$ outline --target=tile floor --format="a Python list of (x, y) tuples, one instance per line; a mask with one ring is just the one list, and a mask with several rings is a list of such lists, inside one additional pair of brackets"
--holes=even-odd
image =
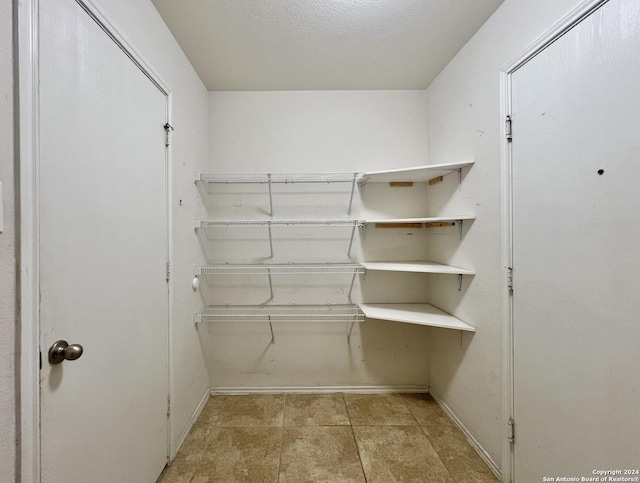
[(495, 476), (433, 399), (427, 394), (372, 394), (291, 394), (221, 395), (211, 397), (176, 458), (159, 479), (159, 483), (249, 482), (254, 483), (355, 482), (382, 483), (405, 482), (497, 482)]

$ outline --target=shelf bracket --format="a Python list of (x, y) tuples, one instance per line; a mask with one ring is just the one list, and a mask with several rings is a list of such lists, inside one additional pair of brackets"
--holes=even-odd
[(357, 273), (358, 272), (354, 272), (352, 278), (349, 291), (348, 293), (348, 297), (349, 303), (353, 303), (352, 300), (352, 292), (354, 285)]
[(271, 334), (271, 339), (270, 344), (273, 345), (275, 344), (275, 337), (272, 324), (271, 318), (270, 314), (268, 317), (269, 321), (269, 325)]
[(274, 257), (273, 245), (272, 238), (272, 230), (271, 223), (269, 223), (268, 226), (269, 241), (270, 249), (270, 256), (269, 258), (273, 259)]
[(352, 228), (349, 246), (348, 248), (347, 257), (350, 258), (351, 258), (351, 252), (355, 234), (356, 225), (354, 224)]
[(362, 230), (362, 235), (361, 235), (363, 240), (366, 239), (367, 228), (368, 224), (367, 222), (364, 222), (360, 224), (359, 225)]
[(268, 279), (270, 292), (270, 296), (269, 301), (272, 301), (274, 298), (274, 294), (273, 290), (272, 279), (271, 271), (272, 270), (268, 269)]
[(352, 206), (355, 189), (358, 174), (357, 171), (354, 175), (352, 183), (350, 198), (349, 204), (348, 206), (347, 215), (350, 215), (351, 213)]
[(462, 274), (458, 274), (458, 291), (461, 291), (462, 286), (462, 282), (463, 278)]
[(458, 179), (459, 187), (459, 191), (461, 191), (462, 181), (462, 168), (458, 168), (457, 173), (458, 171)]
[(268, 183), (269, 196), (270, 208), (270, 216), (273, 217), (274, 215), (273, 205), (272, 192), (272, 185), (271, 180), (272, 176), (271, 173), (267, 173)]
[(347, 332), (347, 342), (350, 343), (350, 340), (353, 328), (355, 324), (355, 321), (353, 321), (349, 327), (348, 331)]
[(463, 220), (459, 219), (461, 220), (457, 220), (458, 226), (459, 236), (459, 240), (462, 240), (463, 230)]

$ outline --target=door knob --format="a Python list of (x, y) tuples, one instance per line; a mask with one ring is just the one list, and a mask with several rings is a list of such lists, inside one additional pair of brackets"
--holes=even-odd
[(77, 360), (83, 353), (83, 347), (79, 344), (69, 345), (65, 340), (58, 340), (50, 347), (48, 355), (48, 359), (51, 364), (58, 364), (66, 360)]

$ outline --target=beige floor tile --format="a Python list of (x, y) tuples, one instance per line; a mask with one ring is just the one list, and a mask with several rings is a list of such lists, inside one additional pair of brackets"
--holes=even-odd
[(397, 426), (414, 425), (418, 424), (407, 407), (401, 395), (397, 394), (345, 394), (344, 396), (352, 426), (353, 425), (363, 425), (367, 426), (376, 425), (393, 425)]
[(429, 394), (401, 394), (400, 396), (409, 410), (421, 426), (437, 425), (455, 426), (438, 404)]
[(354, 426), (353, 429), (368, 483), (423, 482), (453, 483), (453, 480), (424, 433), (418, 426)]
[(185, 440), (176, 457), (169, 467), (165, 470), (158, 482), (163, 483), (178, 483), (189, 482), (204, 454), (211, 429), (208, 425), (197, 425), (196, 422)]
[(423, 426), (424, 431), (432, 445), (449, 471), (449, 472), (457, 482), (474, 483), (497, 482), (497, 478), (471, 445), (468, 442), (460, 430), (452, 424), (450, 425), (433, 425)]
[(240, 482), (261, 483), (278, 482), (278, 470), (282, 439), (282, 427), (245, 427), (237, 428), (217, 427), (212, 429), (207, 447), (193, 476), (193, 483), (219, 482), (230, 483)]
[(342, 394), (286, 394), (285, 399), (284, 426), (321, 426), (350, 425), (346, 407)]
[(284, 394), (253, 394), (251, 395), (216, 395), (212, 396), (203, 413), (204, 422), (210, 425), (228, 427), (275, 426), (282, 426), (284, 416)]
[(284, 428), (283, 445), (280, 466), (280, 483), (308, 483), (331, 482), (341, 483), (360, 482), (364, 483), (365, 479), (359, 458), (352, 431), (350, 426), (317, 426), (315, 427), (294, 427)]

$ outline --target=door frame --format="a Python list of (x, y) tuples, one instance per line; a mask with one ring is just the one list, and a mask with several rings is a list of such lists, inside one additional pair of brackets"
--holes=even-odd
[(501, 170), (501, 256), (503, 275), (501, 284), (502, 318), (502, 419), (501, 424), (502, 442), (502, 482), (513, 482), (515, 474), (515, 458), (514, 445), (510, 440), (511, 435), (517, 433), (517, 422), (512, 426), (514, 414), (514, 358), (513, 333), (514, 329), (512, 293), (509, 287), (512, 276), (517, 280), (517, 274), (511, 274), (513, 247), (513, 229), (512, 154), (511, 143), (507, 138), (507, 116), (511, 116), (512, 106), (511, 76), (519, 69), (570, 30), (610, 0), (585, 0), (538, 38), (517, 57), (500, 70)]
[[(40, 367), (41, 363), (39, 304), (39, 178), (39, 53), (38, 44), (40, 32), (38, 22), (39, 0), (19, 1), (17, 9), (19, 148), (18, 214), (20, 251), (19, 258), (18, 303), (20, 312), (19, 367), (19, 461), (16, 476), (21, 482), (40, 482)], [(91, 0), (74, 0), (146, 76), (165, 97), (165, 118), (167, 123), (172, 124), (172, 93), (159, 75)], [(172, 174), (171, 151), (170, 143), (165, 150), (166, 245), (166, 260), (169, 265), (173, 258), (173, 243), (171, 235), (173, 226), (171, 178)], [(166, 332), (167, 344), (166, 365), (168, 402), (172, 386), (171, 361), (171, 332), (173, 325), (173, 315), (171, 295), (173, 291), (172, 280), (167, 282), (167, 325)], [(170, 455), (172, 436), (169, 416), (167, 420), (167, 459)]]

